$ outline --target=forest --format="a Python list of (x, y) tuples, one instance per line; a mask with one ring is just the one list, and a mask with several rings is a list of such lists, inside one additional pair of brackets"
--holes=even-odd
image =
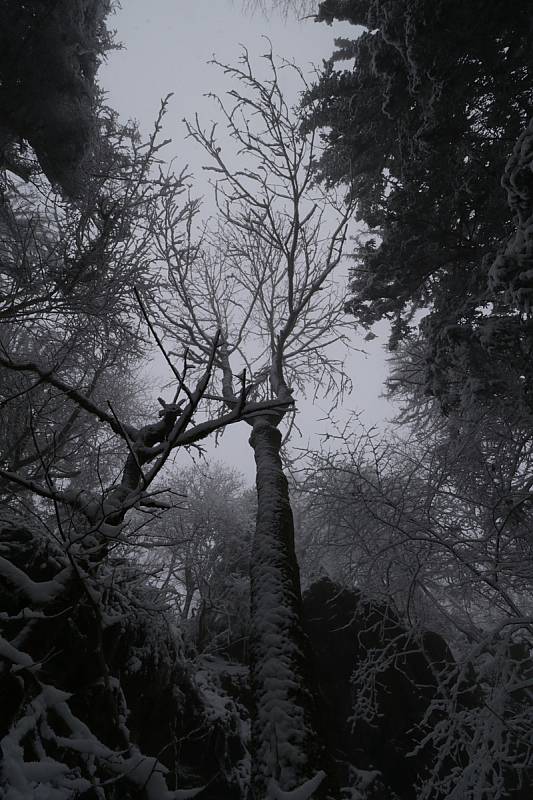
[[(306, 15), (323, 27), (342, 21), (354, 35), (336, 39), (334, 52), (316, 53), (316, 71), (281, 57), (268, 39), (212, 65), (229, 87), (211, 97), (215, 124), (199, 114), (186, 121), (186, 135), (203, 154), (211, 195), (204, 201), (192, 174), (168, 153), (164, 129), (170, 98), (163, 98), (149, 135), (109, 106), (98, 71), (116, 44), (113, 0), (0, 0), (0, 798), (13, 800), (530, 800), (533, 792), (533, 143), (533, 13), (521, 0), (319, 0), (251, 3), (248, 13), (279, 14)], [(341, 353), (371, 342), (378, 326), (387, 331), (388, 378), (382, 389), (397, 411), (389, 426), (367, 428), (335, 411), (356, 409), (357, 380)], [(255, 471), (244, 476), (212, 455), (214, 441), (232, 442), (237, 425), (247, 430)], [(321, 447), (295, 445), (304, 401), (329, 408)], [(287, 76), (300, 87), (296, 106), (283, 90)], [(156, 378), (146, 365), (155, 356), (162, 367)]]

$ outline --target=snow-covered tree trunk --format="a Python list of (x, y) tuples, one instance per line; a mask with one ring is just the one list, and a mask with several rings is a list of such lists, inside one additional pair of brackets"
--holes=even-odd
[[(266, 54), (271, 76), (264, 82), (256, 78), (246, 50), (236, 68), (216, 62), (237, 86), (217, 102), (229, 133), (222, 148), (216, 138), (216, 126), (203, 127), (198, 118), (187, 124), (188, 132), (208, 153), (219, 215), (216, 227), (206, 226), (197, 242), (190, 235), (186, 245), (162, 232), (160, 257), (168, 264), (173, 285), (171, 306), (163, 300), (165, 320), (171, 320), (191, 360), (201, 358), (208, 337), (220, 331), (220, 347), (215, 357), (218, 381), (208, 395), (216, 401), (222, 397), (229, 409), (238, 409), (246, 398), (275, 402), (267, 412), (259, 410), (247, 419), (253, 428), (251, 439), (257, 466), (258, 515), (251, 570), (251, 678), (255, 710), (252, 734), (253, 753), (251, 797), (255, 800), (304, 800), (338, 796), (323, 771), (327, 751), (319, 736), (311, 654), (303, 631), (299, 572), (294, 550), (294, 530), (287, 485), (280, 458), (281, 436), (276, 427), (284, 416), (295, 411), (292, 391), (305, 391), (306, 383), (314, 384), (319, 394), (340, 396), (349, 382), (341, 360), (325, 356), (329, 347), (345, 341), (344, 293), (338, 292), (332, 276), (343, 256), (353, 206), (317, 187), (313, 174), (315, 136), (306, 137), (286, 102), (278, 79), (288, 64)], [(237, 149), (229, 155), (227, 144), (233, 142)], [(172, 207), (161, 218), (172, 220)], [(235, 371), (236, 361), (245, 369)], [(296, 76), (306, 82), (296, 67)]]
[(325, 766), (325, 749), (317, 730), (317, 718), (310, 650), (302, 625), (300, 576), (294, 548), (294, 528), (287, 483), (280, 458), (281, 435), (274, 422), (267, 415), (254, 420), (250, 443), (254, 450), (257, 469), (256, 478), (258, 501), (257, 523), (251, 558), (251, 676), (255, 706), (252, 734), (253, 751), (252, 768), (252, 797), (256, 800), (274, 800), (285, 796), (284, 792), (299, 789), (293, 796), (300, 799), (326, 797), (328, 788), (320, 770)]

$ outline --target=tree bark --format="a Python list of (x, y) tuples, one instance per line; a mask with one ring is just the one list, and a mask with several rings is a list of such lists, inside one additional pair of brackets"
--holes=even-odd
[[(326, 751), (318, 731), (318, 720), (310, 646), (303, 629), (300, 580), (294, 545), (294, 528), (287, 483), (280, 458), (281, 434), (269, 418), (261, 417), (254, 420), (250, 443), (254, 450), (257, 472), (258, 513), (251, 560), (251, 680), (255, 707), (252, 725), (252, 797), (256, 800), (269, 800), (277, 797), (276, 786), (285, 791), (295, 789), (313, 778), (326, 764)], [(307, 796), (315, 798), (326, 798), (329, 781), (323, 779), (319, 788)]]

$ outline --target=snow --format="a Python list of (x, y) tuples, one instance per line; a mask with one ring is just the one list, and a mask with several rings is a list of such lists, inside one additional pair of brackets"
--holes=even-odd
[(346, 800), (365, 800), (369, 795), (373, 797), (374, 782), (378, 783), (382, 775), (380, 771), (376, 770), (366, 770), (357, 768), (351, 765), (350, 770), (351, 779), (355, 782), (355, 785), (350, 787), (343, 787), (342, 791), (347, 795)]
[(10, 661), (17, 666), (27, 668), (33, 666), (33, 660), (28, 654), (21, 651), (16, 648), (6, 640), (0, 636), (0, 658), (2, 658)]
[(64, 590), (65, 584), (70, 577), (71, 573), (70, 568), (66, 568), (56, 575), (54, 579), (40, 582), (36, 582), (31, 579), (21, 570), (4, 557), (0, 556), (0, 575), (4, 578), (14, 587), (15, 591), (23, 593), (33, 604), (40, 605), (44, 605), (54, 600), (56, 596)]
[(54, 741), (61, 747), (79, 752), (85, 754), (92, 755), (103, 758), (108, 758), (111, 752), (109, 748), (93, 737), (76, 738), (72, 737), (56, 736)]
[(310, 800), (316, 790), (320, 785), (326, 776), (325, 772), (321, 770), (315, 776), (304, 783), (300, 786), (290, 791), (285, 791), (280, 788), (274, 780), (271, 781), (268, 788), (268, 796), (274, 800)]
[(58, 736), (46, 725), (41, 730), (47, 729), (47, 736), (60, 748), (74, 751), (90, 759), (95, 757), (103, 760), (111, 773), (135, 786), (147, 800), (188, 800), (201, 792), (204, 787), (182, 790), (169, 790), (164, 777), (168, 771), (156, 758), (143, 755), (137, 748), (132, 746), (127, 757), (121, 752), (114, 751), (100, 741), (81, 720), (74, 715), (67, 704), (70, 695), (52, 686), (43, 686), (41, 693), (29, 704), (26, 715), (20, 719), (2, 740), (1, 746), (4, 759), (2, 800), (72, 800), (77, 794), (90, 788), (90, 782), (66, 765), (44, 754), (38, 761), (25, 761), (22, 741), (27, 734), (37, 729), (51, 707), (73, 734), (69, 736)]
[(305, 637), (299, 615), (300, 601), (299, 579), (294, 550), (294, 533), (287, 485), (279, 456), (280, 434), (268, 421), (261, 420), (255, 423), (251, 439), (257, 465), (258, 513), (251, 565), (252, 601), (252, 680), (258, 712), (253, 723), (253, 737), (255, 741), (255, 781), (263, 784), (269, 800), (289, 799), (302, 800), (311, 796), (325, 776), (318, 772), (313, 779), (309, 777), (320, 765), (313, 763), (315, 756), (319, 757), (320, 745), (312, 721), (313, 698), (306, 679)]

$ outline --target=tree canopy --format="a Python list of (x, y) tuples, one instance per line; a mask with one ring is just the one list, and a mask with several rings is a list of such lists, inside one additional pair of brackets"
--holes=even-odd
[[(531, 39), (531, 17), (524, 4), (413, 0), (364, 2), (327, 0), (319, 7), (318, 20), (343, 19), (364, 29), (354, 40), (337, 40), (337, 49), (303, 103), (309, 105), (304, 126), (321, 129), (325, 150), (317, 166), (317, 175), (329, 184), (344, 184), (357, 202), (357, 215), (367, 228), (359, 240), (348, 308), (364, 327), (386, 317), (392, 322), (391, 347), (412, 334), (413, 314), (424, 312), (422, 331), (426, 347), (426, 390), (439, 397), (445, 409), (460, 405), (465, 395), (499, 397), (532, 411), (531, 330), (529, 303), (531, 276), (528, 270), (531, 233), (525, 221), (531, 214), (531, 135), (526, 129), (533, 110)], [(336, 69), (340, 61), (352, 61), (352, 68)]]

